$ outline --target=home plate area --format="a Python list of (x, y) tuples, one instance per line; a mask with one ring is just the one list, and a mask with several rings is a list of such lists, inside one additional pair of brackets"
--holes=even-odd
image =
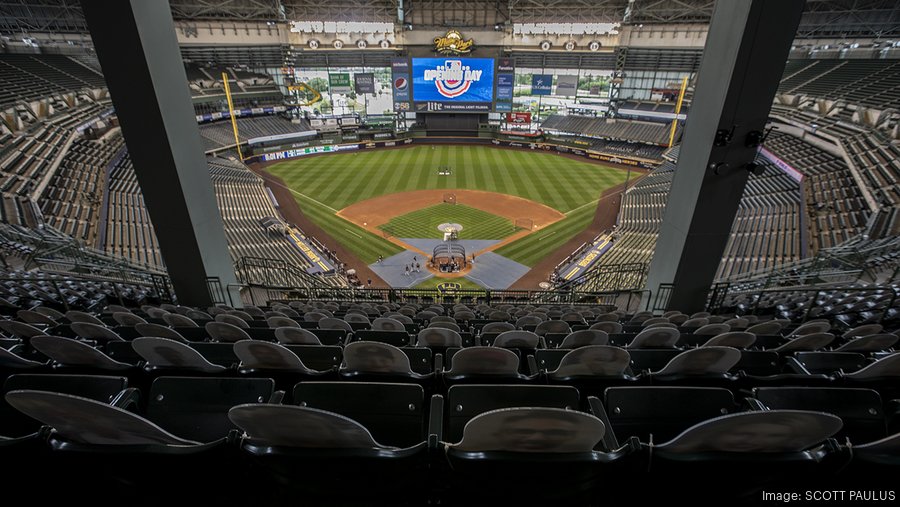
[[(489, 251), (484, 250), (498, 244), (501, 240), (457, 240), (453, 243), (464, 247), (470, 261), (470, 268), (463, 277), (487, 289), (498, 290), (506, 289), (531, 269), (526, 266)], [(436, 239), (414, 238), (403, 238), (399, 240), (416, 249), (405, 251), (368, 266), (387, 283), (394, 287), (411, 288), (430, 278), (438, 278), (425, 267), (435, 248), (445, 242)], [(412, 271), (407, 273), (406, 266), (414, 266), (417, 261), (421, 266), (419, 272)], [(471, 262), (471, 252), (475, 252), (475, 263)], [(447, 277), (446, 281), (453, 281), (453, 277)], [(426, 256), (421, 252), (430, 252)]]

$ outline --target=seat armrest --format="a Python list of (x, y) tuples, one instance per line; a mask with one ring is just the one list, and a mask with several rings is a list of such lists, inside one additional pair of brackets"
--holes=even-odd
[(443, 358), (443, 354), (439, 353), (434, 355), (434, 372), (436, 376), (441, 374), (444, 365)]
[(743, 399), (747, 406), (749, 411), (766, 411), (771, 410), (764, 403), (759, 400), (751, 397), (747, 397)]
[(534, 376), (540, 373), (537, 364), (535, 356), (533, 354), (529, 354), (526, 358), (528, 366), (529, 375)]
[(285, 394), (285, 390), (279, 390), (274, 392), (267, 402), (267, 404), (274, 404), (278, 405), (282, 404)]
[(443, 423), (444, 399), (442, 395), (436, 394), (431, 396), (428, 425), (428, 447), (431, 449), (437, 449), (443, 438)]
[(810, 371), (809, 371), (793, 356), (788, 356), (785, 361), (785, 367), (790, 369), (792, 373), (811, 375)]
[(589, 396), (588, 401), (591, 414), (597, 417), (602, 421), (606, 428), (602, 441), (607, 451), (612, 451), (619, 448), (619, 444), (604, 406), (601, 400), (595, 396)]
[(126, 388), (121, 391), (111, 400), (110, 405), (127, 410), (130, 410), (137, 407), (140, 400), (140, 392), (138, 388)]

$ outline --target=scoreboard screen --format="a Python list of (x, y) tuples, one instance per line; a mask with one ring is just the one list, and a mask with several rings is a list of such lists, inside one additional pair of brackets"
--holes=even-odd
[(494, 59), (486, 58), (412, 58), (412, 77), (414, 109), (419, 112), (486, 112), (491, 110), (494, 97)]

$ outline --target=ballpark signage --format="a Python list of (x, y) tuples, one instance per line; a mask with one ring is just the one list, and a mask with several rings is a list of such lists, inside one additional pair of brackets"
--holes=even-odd
[(561, 96), (572, 96), (576, 95), (576, 92), (578, 80), (578, 76), (572, 75), (562, 75), (558, 77), (556, 95)]
[(436, 288), (442, 293), (449, 294), (453, 294), (462, 289), (462, 285), (460, 283), (452, 282), (443, 282), (436, 285)]
[(473, 39), (464, 40), (460, 32), (456, 30), (449, 30), (444, 36), (434, 38), (434, 50), (439, 53), (445, 55), (460, 55), (469, 53), (474, 49), (473, 45), (474, 43)]
[(350, 93), (352, 89), (349, 73), (333, 73), (329, 75), (329, 82), (332, 93)]
[(356, 73), (354, 76), (355, 91), (359, 94), (375, 93), (374, 74), (372, 73)]
[(442, 96), (446, 98), (451, 99), (461, 96), (468, 91), (472, 83), (477, 83), (481, 78), (483, 71), (471, 69), (468, 65), (463, 66), (461, 60), (447, 60), (444, 65), (439, 65), (434, 69), (427, 69), (424, 73), (424, 80), (434, 82), (438, 92)]
[(531, 95), (550, 95), (552, 84), (552, 75), (548, 75), (534, 74), (532, 77), (532, 88)]
[(497, 101), (512, 101), (513, 97), (514, 81), (514, 76), (511, 74), (498, 74), (497, 79)]
[(507, 112), (506, 115), (506, 122), (513, 124), (531, 124), (531, 112)]
[(395, 111), (406, 111), (410, 110), (410, 87), (409, 70), (410, 68), (408, 59), (392, 59), (391, 65), (392, 73), (392, 92)]
[(463, 112), (468, 111), (477, 112), (490, 110), (493, 97), (493, 88), (494, 60), (473, 58), (412, 58), (413, 96), (417, 111), (440, 111)]

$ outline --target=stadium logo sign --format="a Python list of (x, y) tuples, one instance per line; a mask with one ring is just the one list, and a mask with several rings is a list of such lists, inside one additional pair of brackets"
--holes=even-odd
[(465, 93), (470, 87), (473, 82), (478, 82), (482, 75), (483, 71), (471, 69), (471, 67), (463, 64), (462, 60), (446, 60), (444, 65), (439, 65), (433, 69), (428, 69), (424, 71), (424, 81), (434, 81), (438, 91), (441, 95), (447, 98), (455, 98)]
[(452, 294), (459, 290), (461, 290), (462, 286), (460, 283), (450, 282), (444, 282), (436, 285), (439, 292), (444, 293), (448, 293)]
[(468, 53), (472, 51), (474, 42), (473, 39), (463, 40), (461, 33), (459, 31), (450, 29), (444, 36), (434, 38), (434, 50), (439, 53), (446, 55), (458, 55)]

